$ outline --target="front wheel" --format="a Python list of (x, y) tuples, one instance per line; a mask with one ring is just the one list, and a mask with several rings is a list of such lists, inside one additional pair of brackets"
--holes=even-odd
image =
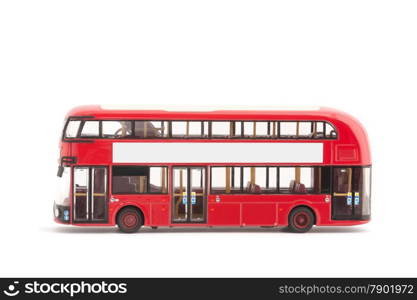
[(289, 218), (289, 223), (288, 227), (290, 231), (298, 233), (302, 233), (306, 232), (310, 230), (314, 224), (314, 216), (311, 210), (305, 207), (300, 207), (291, 211)]
[(137, 210), (133, 208), (124, 208), (118, 213), (117, 220), (117, 224), (119, 228), (122, 232), (129, 233), (133, 233), (138, 231), (141, 227), (143, 223), (143, 221), (141, 215), (138, 210)]

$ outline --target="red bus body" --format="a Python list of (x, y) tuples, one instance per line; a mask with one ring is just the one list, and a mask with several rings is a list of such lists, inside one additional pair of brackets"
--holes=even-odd
[[(246, 138), (157, 138), (150, 139), (132, 138), (83, 138), (77, 137), (67, 138), (64, 131), (60, 146), (60, 166), (68, 167), (70, 181), (65, 203), (55, 212), (55, 222), (83, 226), (116, 226), (118, 213), (127, 206), (140, 210), (144, 226), (289, 226), (289, 215), (294, 208), (305, 207), (313, 212), (315, 226), (339, 226), (364, 224), (370, 220), (369, 188), (366, 196), (362, 192), (352, 193), (352, 172), (363, 174), (355, 169), (371, 167), (371, 155), (366, 132), (360, 123), (349, 115), (340, 111), (328, 108), (304, 110), (272, 110), (256, 111), (234, 110), (200, 111), (131, 110), (105, 109), (99, 106), (76, 107), (67, 114), (66, 125), (70, 120), (84, 122), (88, 120), (100, 120), (135, 121), (146, 120), (171, 122), (176, 120), (187, 121), (202, 121), (213, 124), (209, 121), (244, 122), (262, 121), (297, 122), (297, 137), (299, 123), (304, 122), (327, 123), (332, 125), (336, 133), (335, 138), (324, 139)], [(270, 144), (283, 143), (287, 146), (298, 143), (307, 149), (310, 144), (320, 144), (322, 159), (312, 162), (286, 161), (274, 162), (268, 161), (260, 162), (264, 153), (249, 153), (257, 162), (226, 161), (220, 162), (209, 159), (200, 161), (150, 161), (145, 163), (127, 162), (115, 162), (117, 147), (145, 147), (147, 143), (152, 143), (152, 147), (160, 145), (159, 157), (173, 155), (164, 152), (165, 147), (172, 143), (181, 147), (180, 143), (185, 143), (194, 149), (193, 143), (203, 147), (216, 147), (215, 142), (227, 147), (237, 142), (244, 156), (246, 144), (258, 149), (256, 143), (260, 143), (266, 147)], [(211, 184), (213, 167), (228, 166), (226, 176), (230, 176), (230, 168), (235, 166), (252, 168), (259, 166), (278, 167), (311, 167), (328, 168), (330, 187), (326, 193), (259, 193), (251, 194), (243, 192), (239, 194), (225, 193), (212, 193)], [(200, 172), (204, 196), (204, 220), (196, 222), (174, 222), (173, 217), (174, 202), (173, 173), (176, 167), (181, 173), (181, 179), (194, 165)], [(135, 166), (139, 165), (167, 167), (167, 189), (164, 194), (141, 193), (114, 194), (112, 179), (115, 166)], [(106, 188), (100, 193), (96, 193), (90, 183), (91, 195), (101, 195), (105, 205), (105, 216), (101, 222), (88, 220), (81, 222), (74, 221), (74, 198), (79, 185), (74, 183), (74, 168), (103, 167), (106, 171), (99, 169), (90, 169), (90, 180), (94, 181), (94, 174), (104, 173)], [(333, 205), (349, 203), (348, 209), (365, 205), (360, 201), (367, 202), (368, 209), (361, 208), (362, 214), (357, 207), (355, 213), (335, 218)], [(349, 185), (348, 194), (335, 193), (333, 180), (339, 181), (339, 188)], [(343, 178), (348, 178), (349, 183), (344, 182), (335, 172), (342, 172)], [(190, 152), (190, 156), (198, 154)], [(345, 177), (346, 172), (351, 175)], [(361, 178), (366, 175), (357, 175)], [(367, 181), (370, 186), (370, 177)]]

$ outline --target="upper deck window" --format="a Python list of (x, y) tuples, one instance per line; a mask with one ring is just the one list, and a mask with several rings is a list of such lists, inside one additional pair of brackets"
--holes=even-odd
[(297, 122), (291, 121), (293, 122), (280, 122), (280, 137), (283, 138), (315, 138), (314, 124), (317, 122), (309, 122), (299, 121), (301, 122), (295, 121)]
[(208, 122), (206, 121), (172, 121), (172, 137), (175, 138), (191, 138), (195, 137), (200, 138), (208, 138)]
[(268, 124), (271, 122), (258, 122), (252, 121), (254, 122), (243, 122), (244, 124), (244, 136), (245, 138), (258, 137), (262, 137), (269, 138), (270, 134), (268, 132)]
[(337, 139), (337, 134), (336, 129), (329, 123), (325, 121), (221, 121), (194, 120), (172, 121), (127, 120), (120, 121), (104, 120), (88, 120), (84, 121), (76, 120), (70, 120), (67, 125), (64, 138), (108, 138), (112, 139), (121, 138), (150, 139), (165, 139), (170, 138), (174, 139), (191, 138), (214, 139), (327, 139)]
[(327, 123), (325, 123), (325, 137), (328, 138), (336, 138), (337, 136), (336, 130), (334, 128), (331, 124)]
[(211, 137), (214, 138), (228, 138), (232, 136), (232, 122), (226, 121), (215, 121), (211, 122)]
[(134, 133), (135, 137), (140, 138), (164, 138), (168, 137), (169, 130), (168, 121), (135, 121), (134, 124)]
[(100, 122), (98, 121), (85, 121), (82, 127), (81, 133), (80, 136), (83, 137), (99, 137), (99, 132)]
[(73, 138), (77, 137), (79, 127), (81, 123), (81, 121), (79, 120), (70, 120), (67, 125), (66, 128), (65, 134), (65, 138)]
[(132, 121), (102, 121), (102, 137), (107, 138), (123, 138), (130, 137), (132, 134)]

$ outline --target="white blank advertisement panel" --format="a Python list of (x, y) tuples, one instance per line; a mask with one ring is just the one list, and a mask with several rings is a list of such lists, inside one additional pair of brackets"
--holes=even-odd
[(113, 144), (113, 162), (116, 163), (323, 163), (323, 144), (321, 143), (247, 143), (236, 142), (228, 143), (203, 143), (199, 142), (169, 143), (140, 142), (132, 143), (128, 142), (124, 143), (117, 142)]

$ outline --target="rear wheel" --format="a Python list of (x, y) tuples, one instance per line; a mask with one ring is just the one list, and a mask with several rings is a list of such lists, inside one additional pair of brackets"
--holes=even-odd
[(309, 231), (312, 227), (314, 224), (314, 215), (311, 210), (305, 207), (300, 207), (292, 210), (289, 216), (289, 223), (288, 228), (293, 232), (299, 233), (303, 233)]
[(125, 208), (121, 210), (118, 214), (117, 219), (117, 224), (119, 228), (122, 232), (129, 233), (137, 232), (139, 230), (143, 223), (142, 217), (138, 210), (133, 208), (128, 207), (130, 208)]

